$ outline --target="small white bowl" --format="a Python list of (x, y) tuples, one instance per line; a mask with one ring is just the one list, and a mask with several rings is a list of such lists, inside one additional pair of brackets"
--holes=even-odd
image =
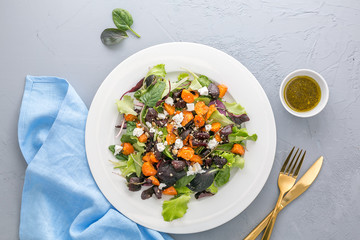
[[(292, 72), (288, 75), (284, 79), (281, 84), (279, 93), (281, 102), (284, 107), (287, 111), (295, 116), (300, 117), (306, 118), (307, 117), (311, 117), (321, 112), (326, 105), (328, 101), (329, 95), (329, 90), (326, 82), (322, 76), (318, 73), (312, 70), (308, 69), (300, 69)], [(320, 101), (314, 108), (308, 111), (304, 112), (297, 112), (293, 110), (289, 107), (285, 101), (284, 94), (284, 89), (286, 85), (292, 78), (293, 78), (297, 76), (308, 76), (312, 78), (319, 84), (321, 92), (321, 96)]]

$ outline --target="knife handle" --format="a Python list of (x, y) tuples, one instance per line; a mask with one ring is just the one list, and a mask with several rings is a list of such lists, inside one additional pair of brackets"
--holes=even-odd
[(253, 230), (253, 231), (248, 234), (244, 239), (245, 240), (255, 240), (262, 231), (264, 230), (268, 223), (273, 213), (273, 211), (271, 211)]

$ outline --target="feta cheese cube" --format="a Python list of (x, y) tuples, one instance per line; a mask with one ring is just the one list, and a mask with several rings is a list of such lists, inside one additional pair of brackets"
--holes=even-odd
[(165, 150), (165, 145), (162, 143), (157, 143), (156, 145), (159, 152), (161, 152)]
[(217, 140), (214, 138), (215, 139), (211, 139), (208, 144), (208, 146), (210, 149), (214, 149), (218, 144)]
[(212, 127), (211, 124), (207, 124), (206, 126), (205, 124), (205, 129), (206, 131), (210, 131)]
[(169, 97), (167, 97), (165, 101), (165, 103), (170, 105), (173, 106), (174, 105), (174, 101), (173, 98)]
[(161, 191), (164, 187), (166, 187), (166, 184), (162, 183), (160, 183), (158, 187)]
[(139, 128), (135, 128), (133, 131), (133, 136), (139, 137), (144, 133), (143, 129)]
[(144, 123), (148, 126), (147, 127), (151, 128), (152, 126), (153, 125), (149, 122)]
[(200, 173), (200, 174), (205, 172), (206, 171), (202, 169), (200, 164), (198, 163), (193, 164), (191, 167), (190, 165), (187, 172), (187, 176), (194, 175), (198, 173)]
[(174, 146), (175, 149), (181, 149), (183, 146), (183, 141), (180, 139), (176, 139)]
[(201, 88), (198, 90), (198, 91), (200, 95), (204, 95), (205, 96), (209, 94), (208, 92), (208, 88), (205, 86)]
[(187, 105), (187, 110), (190, 111), (194, 111), (194, 103), (189, 103), (185, 104)]
[(152, 133), (156, 133), (156, 129), (152, 127), (150, 127), (149, 132)]
[(183, 121), (184, 117), (182, 112), (181, 112), (177, 114), (173, 117), (173, 119), (176, 124), (181, 126), (181, 122)]
[(120, 153), (123, 148), (123, 147), (119, 145), (115, 145), (115, 147), (114, 156)]
[[(159, 119), (165, 119), (166, 117), (167, 116), (163, 113), (159, 113), (158, 116)], [(166, 112), (166, 111), (165, 110), (165, 112)]]

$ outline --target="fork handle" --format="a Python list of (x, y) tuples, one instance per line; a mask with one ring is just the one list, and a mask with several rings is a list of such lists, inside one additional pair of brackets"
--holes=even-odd
[(262, 237), (262, 240), (269, 240), (271, 236), (274, 225), (278, 214), (282, 199), (283, 199), (284, 193), (282, 192), (280, 192), (278, 200), (271, 216), (271, 217), (270, 221), (269, 221), (264, 233)]
[(267, 225), (270, 220), (273, 213), (273, 211), (271, 211), (250, 233), (242, 240), (255, 240), (261, 232), (265, 229)]

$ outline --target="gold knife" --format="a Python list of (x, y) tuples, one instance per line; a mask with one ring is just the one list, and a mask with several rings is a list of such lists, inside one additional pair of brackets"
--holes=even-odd
[[(311, 185), (318, 175), (322, 166), (323, 160), (323, 156), (319, 157), (315, 162), (300, 179), (291, 189), (285, 196), (282, 201), (279, 210), (280, 211), (295, 199), (308, 189), (310, 185)], [(255, 240), (257, 236), (261, 233), (266, 226), (271, 217), (272, 213), (271, 211), (256, 228), (243, 239), (246, 240)]]

